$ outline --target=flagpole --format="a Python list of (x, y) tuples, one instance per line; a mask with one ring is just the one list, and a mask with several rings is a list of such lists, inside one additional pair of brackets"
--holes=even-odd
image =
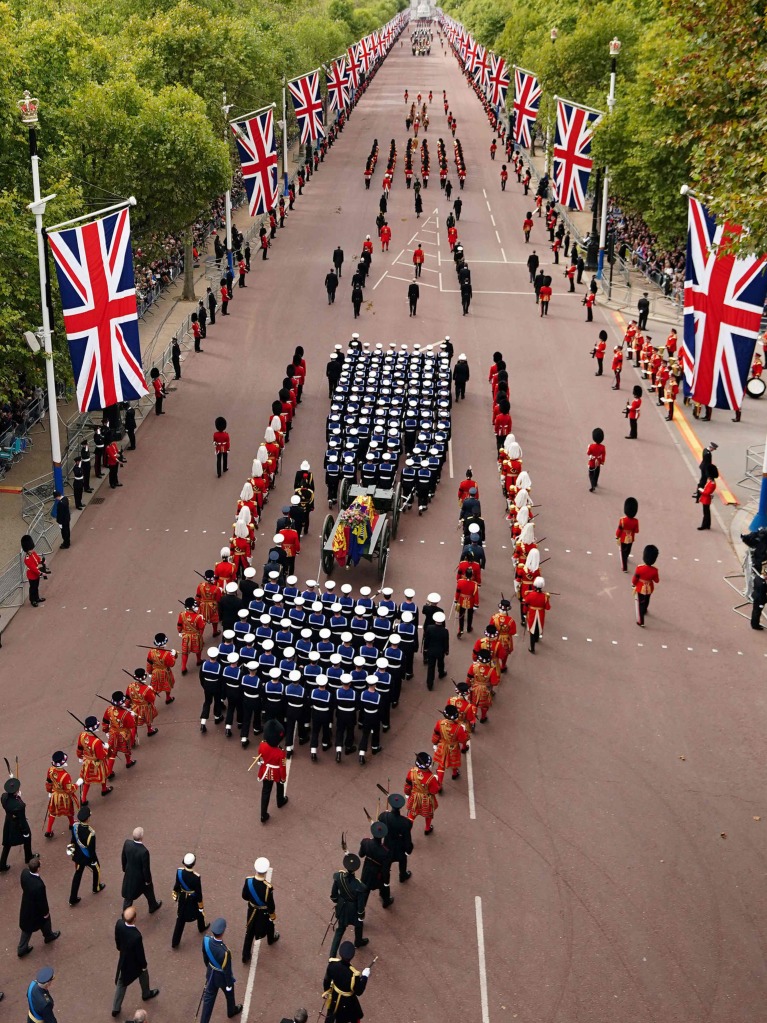
[(288, 151), (287, 113), (286, 98), (286, 77), (283, 75), (282, 84), (282, 135), (283, 157), (283, 195), (287, 197), (289, 190)]
[[(232, 246), (231, 192), (231, 184), (225, 194), (225, 219), (227, 254), (227, 263), (230, 274), (234, 273)], [(227, 93), (225, 87), (222, 94), (223, 98), (222, 109), (225, 119), (224, 133), (228, 151), (229, 147), (228, 125), (229, 112), (233, 105), (227, 103)]]
[(41, 197), (36, 132), (38, 101), (25, 90), (24, 97), (18, 104), (21, 112), (22, 122), (28, 126), (33, 189), (33, 202), (26, 206), (34, 216), (38, 258), (42, 322), (41, 335), (43, 344), (48, 402), (52, 465), (54, 488), (57, 493), (63, 494), (64, 483), (62, 465), (53, 358), (50, 307), (50, 285), (48, 277), (47, 247), (43, 226), (43, 216), (48, 202), (55, 198), (55, 194)]
[[(603, 269), (606, 243), (607, 209), (609, 198), (609, 168), (605, 165), (600, 230), (598, 261), (596, 279), (603, 280)], [(616, 36), (609, 44), (611, 63), (610, 90), (607, 97), (608, 111), (611, 116), (615, 105), (615, 89), (617, 65), (617, 58), (622, 45)]]

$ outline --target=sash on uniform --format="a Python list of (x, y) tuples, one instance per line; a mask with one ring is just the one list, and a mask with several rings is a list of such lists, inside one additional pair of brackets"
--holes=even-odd
[(193, 890), (187, 887), (183, 879), (183, 872), (182, 868), (177, 868), (177, 881), (183, 890), (183, 894), (187, 895), (192, 894)]
[(81, 852), (89, 861), (91, 857), (90, 851), (87, 846), (82, 843), (78, 836), (78, 830), (79, 824), (72, 825), (73, 838)]
[(247, 886), (252, 898), (252, 900), (258, 909), (266, 909), (267, 907), (266, 903), (261, 899), (255, 889), (255, 885), (254, 878), (248, 876), (247, 881)]

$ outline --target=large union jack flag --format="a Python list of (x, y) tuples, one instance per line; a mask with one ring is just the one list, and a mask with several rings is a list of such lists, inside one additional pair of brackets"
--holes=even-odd
[(465, 66), (470, 72), (473, 67), (478, 45), (472, 36), (467, 36), (464, 55), (464, 62)]
[(702, 404), (719, 408), (739, 410), (752, 361), (767, 291), (767, 256), (738, 257), (718, 250), (742, 233), (741, 227), (728, 222), (718, 225), (701, 201), (689, 198), (684, 318), (684, 334), (681, 357), (685, 378), (685, 392)]
[(320, 86), (319, 69), (288, 82), (288, 88), (291, 95), (300, 132), (301, 143), (314, 142), (324, 136), (322, 102)]
[(357, 44), (357, 53), (362, 65), (364, 71), (367, 73), (370, 65), (371, 56), (370, 41), (370, 37), (363, 37)]
[(491, 61), (489, 79), (489, 84), (491, 92), (490, 97), (490, 102), (497, 107), (505, 107), (508, 87), (510, 82), (504, 58), (491, 53)]
[(123, 401), (135, 400), (148, 393), (141, 362), (135, 285), (128, 210), (124, 209), (87, 224), (48, 233), (48, 238), (57, 273), (65, 327), (76, 386), (78, 405), (80, 412), (99, 410)]
[(519, 67), (514, 66), (514, 79), (515, 83), (513, 109), (515, 114), (514, 125), (514, 143), (530, 149), (532, 130), (538, 114), (542, 91), (536, 75)]
[(602, 117), (599, 112), (558, 98), (555, 136), (553, 150), (553, 189), (556, 200), (563, 205), (583, 211), (588, 182), (592, 167), (592, 160), (590, 156), (593, 125)]
[(242, 174), (249, 201), (249, 212), (252, 217), (261, 215), (274, 206), (278, 189), (278, 162), (272, 109), (268, 109), (245, 120), (230, 123), (235, 136), (242, 170)]
[(352, 90), (356, 90), (359, 84), (360, 72), (362, 68), (362, 61), (358, 51), (359, 44), (354, 44), (347, 49), (348, 61), (347, 66)]
[(471, 72), (481, 88), (486, 90), (489, 73), (490, 55), (484, 46), (477, 44), (474, 54)]
[(326, 71), (327, 92), (330, 108), (342, 113), (348, 104), (349, 96), (349, 70), (345, 57), (340, 57), (332, 63)]

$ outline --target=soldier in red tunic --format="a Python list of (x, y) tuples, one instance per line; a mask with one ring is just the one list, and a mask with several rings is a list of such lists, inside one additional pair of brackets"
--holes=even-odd
[(221, 561), (216, 564), (214, 571), (217, 584), (222, 591), (228, 582), (236, 582), (237, 576), (237, 571), (235, 566), (230, 560), (231, 552), (229, 546), (222, 548), (220, 552)]
[[(467, 733), (472, 732), (475, 727), (477, 716), (476, 708), (469, 698), (470, 694), (470, 687), (466, 682), (454, 683), (456, 694), (448, 699), (447, 703), (457, 709), (458, 713), (458, 721), (465, 726)], [(462, 752), (467, 752), (468, 745), (464, 744), (461, 748)]]
[(517, 626), (515, 621), (509, 613), (511, 606), (511, 602), (503, 596), (499, 603), (498, 610), (491, 618), (491, 624), (495, 625), (498, 633), (498, 641), (497, 652), (500, 665), (500, 672), (504, 674), (507, 670), (507, 662), (509, 654), (513, 652), (513, 638), (517, 631)]
[(404, 785), (404, 792), (407, 797), (407, 816), (411, 821), (421, 815), (424, 819), (424, 835), (430, 835), (433, 831), (433, 817), (438, 805), (436, 795), (440, 787), (439, 779), (431, 771), (433, 761), (431, 756), (424, 751), (416, 755), (414, 767), (409, 770)]
[(132, 751), (135, 745), (137, 727), (135, 718), (126, 705), (128, 701), (123, 691), (115, 691), (112, 695), (112, 704), (107, 709), (102, 720), (102, 731), (107, 733), (109, 750), (108, 771), (109, 779), (113, 776), (115, 763), (119, 752), (125, 755), (126, 768), (132, 767), (136, 762), (132, 756)]
[(616, 532), (616, 539), (620, 548), (620, 553), (623, 573), (628, 572), (628, 561), (634, 540), (639, 530), (639, 524), (636, 516), (638, 509), (638, 501), (632, 497), (628, 497), (624, 502), (624, 515), (620, 518)]
[(617, 390), (620, 389), (620, 381), (623, 364), (623, 355), (622, 346), (615, 346), (612, 360), (611, 369), (614, 374), (614, 384), (611, 389)]
[(474, 481), (471, 466), (466, 471), (465, 478), (459, 483), (458, 492), (458, 499), (459, 507), (468, 497), (472, 488), (476, 489), (475, 498), (480, 499), (478, 484)]
[(205, 627), (205, 617), (198, 611), (198, 606), (194, 597), (188, 597), (184, 602), (185, 611), (180, 612), (177, 623), (177, 631), (181, 640), (181, 655), (182, 675), (187, 675), (187, 664), (189, 653), (195, 653), (197, 666), (202, 665), (202, 651), (203, 635)]
[(228, 454), (230, 450), (230, 436), (227, 430), (227, 420), (223, 417), (216, 417), (215, 424), (216, 429), (213, 435), (213, 440), (216, 457), (217, 476), (220, 478), (223, 472), (228, 472)]
[(199, 610), (205, 621), (213, 626), (213, 636), (219, 635), (219, 617), (218, 604), (223, 594), (221, 588), (215, 584), (215, 572), (207, 569), (204, 574), (205, 578), (197, 587), (196, 598)]
[(448, 703), (443, 712), (443, 719), (437, 721), (433, 729), (432, 742), (434, 749), (434, 761), (438, 765), (437, 774), (439, 785), (438, 792), (442, 790), (445, 771), (448, 767), (452, 769), (452, 778), (456, 781), (460, 776), (461, 757), (462, 749), (467, 749), (470, 734), (464, 725), (459, 722), (459, 710), (454, 706)]
[(489, 650), (483, 649), (477, 653), (477, 658), (468, 669), (466, 681), (470, 688), (471, 701), (480, 713), (480, 723), (486, 723), (488, 711), (492, 703), (494, 690), (500, 681), (498, 673), (491, 665), (491, 654)]
[(156, 633), (154, 640), (155, 646), (148, 651), (146, 670), (151, 676), (151, 685), (155, 692), (166, 694), (165, 704), (173, 703), (175, 699), (171, 694), (175, 684), (175, 679), (172, 669), (176, 662), (177, 654), (175, 650), (164, 650), (169, 638), (163, 633)]
[(659, 581), (659, 575), (655, 566), (659, 553), (658, 548), (653, 545), (647, 545), (643, 552), (643, 563), (636, 568), (632, 580), (632, 585), (635, 594), (637, 623), (640, 627), (644, 627), (644, 618), (648, 611), (651, 597), (655, 586)]
[(287, 558), (286, 573), (291, 576), (295, 570), (295, 558), (301, 549), (299, 533), (294, 529), (290, 527), (282, 527), (279, 534), (282, 538), (280, 545)]
[(86, 729), (80, 733), (77, 743), (77, 755), (81, 764), (80, 779), (82, 781), (81, 806), (86, 806), (88, 802), (87, 796), (90, 784), (100, 784), (102, 796), (108, 795), (113, 789), (107, 785), (108, 771), (108, 754), (107, 747), (95, 733), (99, 726), (98, 718), (94, 716), (87, 716), (84, 723)]
[(601, 467), (605, 464), (606, 458), (606, 449), (604, 445), (604, 431), (600, 428), (595, 428), (592, 432), (592, 442), (587, 449), (588, 473), (590, 485), (590, 492), (594, 492), (597, 488)]
[(526, 614), (526, 621), (530, 639), (530, 652), (535, 654), (535, 645), (542, 636), (545, 618), (545, 612), (550, 609), (549, 594), (544, 590), (545, 584), (543, 577), (539, 576), (535, 581), (532, 588), (525, 595), (523, 602)]
[(34, 539), (26, 533), (21, 540), (22, 549), (25, 553), (24, 560), (26, 575), (29, 585), (29, 594), (30, 604), (35, 608), (47, 598), (40, 597), (39, 592), (40, 577), (47, 577), (49, 573), (45, 563), (45, 558), (39, 555), (35, 549)]
[(45, 833), (46, 838), (52, 839), (54, 821), (56, 817), (65, 816), (69, 820), (70, 829), (74, 824), (74, 815), (79, 807), (78, 786), (73, 783), (70, 775), (66, 769), (68, 758), (64, 751), (57, 751), (52, 754), (51, 766), (48, 770), (45, 785), (46, 791), (49, 795), (47, 823)]
[(156, 695), (154, 691), (147, 681), (147, 675), (145, 669), (138, 667), (133, 671), (133, 679), (126, 688), (126, 694), (131, 704), (130, 708), (136, 720), (136, 726), (146, 725), (149, 738), (158, 733), (158, 728), (153, 726), (153, 722), (158, 715), (158, 711), (155, 705)]
[(479, 587), (474, 578), (474, 574), (472, 568), (466, 568), (463, 579), (458, 579), (456, 584), (455, 603), (458, 613), (458, 638), (462, 636), (465, 623), (468, 634), (473, 631), (473, 619), (474, 611), (479, 605)]
[(264, 736), (252, 765), (258, 765), (258, 777), (262, 784), (261, 809), (261, 824), (266, 823), (270, 817), (268, 810), (272, 789), (276, 781), (277, 787), (277, 805), (279, 809), (288, 803), (288, 798), (285, 794), (284, 788), (286, 777), (286, 755), (281, 746), (285, 731), (281, 723), (275, 720), (268, 720), (264, 726)]

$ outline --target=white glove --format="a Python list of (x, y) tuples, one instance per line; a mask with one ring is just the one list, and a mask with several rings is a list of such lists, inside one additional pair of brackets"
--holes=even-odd
[(369, 967), (366, 967), (362, 972), (362, 976), (366, 977), (367, 978), (369, 977), (371, 972)]
[(178, 633), (179, 638), (181, 639), (182, 637), (182, 633)]
[(438, 747), (437, 745), (433, 745), (433, 752), (437, 752)]
[(170, 651), (173, 656), (176, 657), (177, 657), (177, 651), (174, 649)]
[(231, 987), (226, 987), (225, 990), (226, 992), (230, 992), (234, 989)]
[(77, 785), (75, 786), (82, 786), (84, 783), (82, 778), (78, 778), (75, 784)]

